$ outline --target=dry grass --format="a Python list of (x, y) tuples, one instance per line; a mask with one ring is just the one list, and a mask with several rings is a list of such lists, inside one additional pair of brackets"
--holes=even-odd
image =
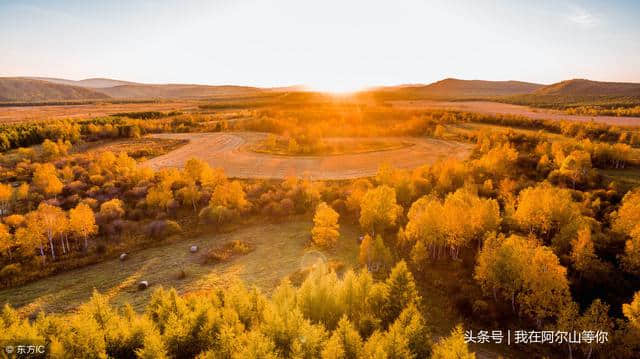
[(188, 140), (163, 139), (147, 137), (132, 139), (112, 140), (88, 143), (77, 146), (72, 150), (83, 153), (90, 152), (110, 151), (114, 153), (126, 152), (131, 157), (138, 159), (155, 157), (172, 151), (186, 144)]
[(395, 139), (384, 140), (378, 139), (356, 138), (332, 138), (322, 139), (309, 154), (295, 153), (290, 152), (286, 138), (278, 138), (274, 147), (270, 146), (267, 140), (259, 141), (248, 148), (254, 152), (277, 155), (294, 156), (301, 156), (310, 155), (317, 156), (338, 155), (355, 154), (382, 151), (395, 150), (411, 146), (411, 143)]
[(126, 112), (155, 111), (167, 112), (176, 111), (190, 112), (198, 109), (199, 102), (195, 101), (161, 101), (163, 102), (139, 103), (119, 103), (99, 102), (90, 104), (70, 105), (21, 106), (0, 107), (0, 123), (11, 123), (41, 121), (56, 119), (78, 118), (90, 118), (101, 117)]
[[(313, 223), (306, 221), (294, 221), (281, 224), (252, 225), (231, 233), (210, 235), (131, 253), (126, 261), (112, 260), (87, 267), (67, 272), (19, 287), (0, 291), (0, 305), (8, 303), (19, 308), (25, 316), (43, 310), (50, 312), (68, 312), (89, 299), (94, 289), (107, 294), (115, 305), (122, 306), (128, 302), (138, 310), (143, 308), (155, 287), (174, 287), (182, 294), (209, 290), (218, 286), (225, 286), (238, 279), (242, 280), (250, 286), (254, 285), (268, 293), (275, 288), (283, 278), (314, 263), (318, 258), (341, 261), (347, 268), (352, 268), (357, 264), (358, 229), (348, 225), (341, 225), (341, 237), (335, 250), (328, 252), (310, 247), (309, 234)], [(237, 256), (226, 262), (203, 266), (201, 253), (189, 253), (190, 245), (198, 245), (202, 253), (235, 240), (241, 240), (256, 249), (244, 256)], [(137, 283), (142, 280), (149, 281), (150, 289), (138, 292)]]
[[(148, 161), (144, 163), (152, 168), (175, 167), (183, 167), (186, 161), (193, 157), (201, 158), (214, 167), (222, 167), (228, 176), (242, 178), (285, 178), (292, 175), (308, 177), (312, 179), (347, 179), (374, 176), (381, 164), (388, 163), (397, 168), (414, 168), (449, 157), (463, 159), (468, 156), (472, 147), (470, 144), (426, 138), (399, 138), (394, 140), (413, 144), (412, 146), (391, 150), (345, 155), (323, 156), (284, 156), (256, 153), (250, 150), (251, 144), (264, 140), (267, 134), (243, 132), (239, 133), (157, 134), (153, 138), (174, 139), (189, 139), (188, 144), (176, 150)], [(390, 138), (380, 138), (386, 141)]]
[(221, 246), (210, 249), (204, 256), (204, 264), (214, 264), (222, 262), (227, 262), (233, 258), (238, 256), (245, 255), (253, 251), (255, 248), (251, 245), (241, 240), (234, 240), (225, 243)]

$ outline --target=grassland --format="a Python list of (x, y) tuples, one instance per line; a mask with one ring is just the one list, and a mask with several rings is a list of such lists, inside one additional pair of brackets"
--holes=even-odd
[(203, 159), (213, 167), (223, 168), (229, 177), (252, 178), (285, 178), (292, 175), (307, 176), (312, 179), (346, 179), (373, 176), (381, 164), (388, 163), (398, 168), (414, 168), (449, 157), (464, 159), (469, 155), (472, 146), (470, 144), (426, 138), (402, 138), (401, 141), (414, 144), (413, 146), (392, 150), (345, 155), (325, 156), (284, 156), (256, 153), (248, 149), (251, 144), (265, 139), (266, 133), (239, 133), (155, 134), (153, 138), (174, 139), (189, 139), (188, 144), (174, 151), (147, 161), (145, 164), (153, 168), (172, 167), (183, 167), (185, 162), (192, 157)]
[(42, 121), (71, 118), (78, 119), (100, 117), (112, 115), (119, 113), (127, 113), (147, 111), (171, 112), (173, 111), (190, 112), (198, 108), (199, 101), (179, 100), (174, 101), (166, 100), (159, 102), (151, 101), (122, 103), (117, 101), (112, 102), (102, 101), (72, 105), (54, 105), (32, 106), (8, 106), (4, 107), (0, 106), (0, 123), (13, 123)]
[(79, 145), (74, 148), (74, 152), (95, 152), (110, 151), (114, 153), (126, 152), (131, 158), (140, 159), (156, 157), (172, 151), (188, 143), (188, 140), (163, 139), (148, 137), (142, 138), (135, 138), (110, 141), (112, 140), (88, 143)]
[(412, 143), (403, 141), (396, 139), (372, 139), (350, 138), (329, 138), (320, 140), (320, 143), (314, 146), (309, 153), (292, 152), (288, 145), (288, 141), (282, 137), (271, 143), (267, 140), (260, 141), (252, 145), (249, 149), (255, 152), (269, 154), (291, 156), (310, 155), (317, 156), (338, 155), (355, 154), (399, 149), (413, 145)]
[[(201, 236), (197, 238), (177, 242), (159, 247), (146, 249), (130, 254), (128, 260), (120, 261), (116, 259), (61, 274), (19, 287), (0, 291), (0, 304), (9, 303), (26, 315), (42, 310), (49, 312), (68, 312), (89, 299), (94, 289), (107, 294), (113, 303), (119, 306), (129, 303), (136, 309), (143, 309), (155, 286), (173, 287), (183, 294), (209, 290), (218, 286), (225, 286), (239, 279), (268, 293), (285, 277), (305, 266), (315, 264), (316, 260), (322, 258), (341, 261), (348, 268), (356, 267), (358, 246), (358, 230), (355, 226), (343, 225), (337, 247), (330, 251), (322, 251), (311, 246), (309, 233), (312, 226), (310, 221), (297, 220), (278, 224), (265, 224), (248, 226), (231, 233)], [(254, 251), (244, 256), (235, 257), (231, 261), (213, 265), (203, 264), (203, 255), (210, 249), (232, 240), (241, 240), (255, 247)], [(140, 291), (136, 287), (140, 280), (149, 280), (150, 290)], [(190, 245), (198, 245), (200, 249), (195, 255), (189, 252)], [(180, 280), (180, 273), (183, 269), (187, 276)]]

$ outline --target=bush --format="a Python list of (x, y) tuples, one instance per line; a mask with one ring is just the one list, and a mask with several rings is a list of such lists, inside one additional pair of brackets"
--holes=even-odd
[(146, 232), (149, 236), (155, 238), (165, 238), (172, 235), (180, 233), (182, 230), (181, 226), (177, 222), (170, 220), (158, 220), (150, 222), (147, 226)]
[(214, 263), (224, 262), (229, 260), (235, 256), (248, 254), (254, 250), (254, 247), (245, 242), (238, 240), (233, 240), (235, 241), (228, 242), (219, 247), (212, 249), (205, 254), (204, 258), (204, 262), (209, 264)]
[(200, 212), (199, 216), (202, 221), (209, 224), (218, 224), (218, 225), (232, 222), (236, 217), (236, 212), (227, 208), (224, 206), (219, 205), (217, 206), (210, 206), (206, 207)]
[(3, 267), (0, 271), (0, 280), (9, 284), (13, 278), (17, 277), (21, 272), (21, 268), (20, 264), (16, 263), (12, 263), (14, 264), (9, 264)]

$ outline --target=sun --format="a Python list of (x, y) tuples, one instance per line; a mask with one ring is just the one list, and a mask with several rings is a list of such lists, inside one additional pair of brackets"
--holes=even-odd
[(361, 83), (357, 82), (353, 82), (341, 80), (336, 80), (332, 81), (321, 82), (315, 83), (308, 86), (312, 91), (322, 92), (331, 94), (340, 95), (346, 95), (358, 92), (363, 90), (367, 87)]

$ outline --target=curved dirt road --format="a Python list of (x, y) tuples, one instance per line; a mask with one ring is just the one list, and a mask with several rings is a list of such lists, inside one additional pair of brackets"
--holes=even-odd
[(314, 179), (348, 179), (373, 176), (381, 164), (387, 163), (397, 168), (414, 168), (448, 157), (463, 159), (469, 155), (472, 146), (468, 144), (425, 138), (402, 138), (403, 142), (412, 143), (407, 147), (382, 151), (352, 154), (323, 156), (283, 156), (259, 153), (249, 150), (247, 145), (265, 139), (268, 134), (260, 133), (168, 133), (151, 135), (156, 138), (189, 140), (189, 143), (173, 151), (146, 161), (144, 164), (155, 169), (166, 167), (183, 167), (187, 160), (194, 157), (204, 160), (214, 167), (223, 168), (229, 177), (246, 178), (285, 178), (289, 176), (304, 176)]

